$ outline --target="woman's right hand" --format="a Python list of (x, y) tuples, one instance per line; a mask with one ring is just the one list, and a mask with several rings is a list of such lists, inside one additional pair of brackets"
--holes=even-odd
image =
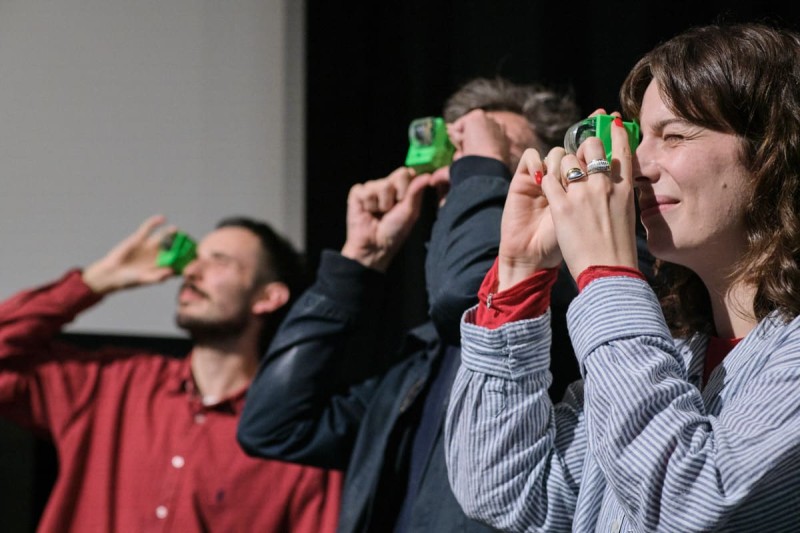
[(498, 291), (507, 289), (539, 270), (558, 267), (563, 259), (558, 245), (548, 202), (541, 189), (542, 177), (550, 170), (558, 176), (560, 171), (560, 162), (564, 155), (564, 148), (556, 147), (551, 150), (544, 163), (535, 149), (527, 149), (524, 153), (511, 182), (503, 213), (498, 261)]

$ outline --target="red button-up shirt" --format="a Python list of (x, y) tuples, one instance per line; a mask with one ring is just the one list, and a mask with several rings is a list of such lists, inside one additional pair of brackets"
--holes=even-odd
[(275, 461), (250, 458), (239, 448), (235, 435), (245, 391), (212, 405), (203, 405), (195, 391), (188, 358), (178, 359), (132, 350), (112, 348), (89, 352), (54, 340), (64, 324), (100, 299), (83, 283), (79, 271), (73, 271), (54, 284), (18, 294), (0, 305), (0, 415), (52, 438), (57, 449), (60, 471), (38, 529), (42, 531), (111, 532), (269, 532), (314, 533), (335, 531), (340, 500), (342, 473)]

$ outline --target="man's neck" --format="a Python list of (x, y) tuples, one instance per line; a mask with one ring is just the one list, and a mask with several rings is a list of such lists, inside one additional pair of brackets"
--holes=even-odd
[(198, 389), (205, 403), (215, 403), (240, 391), (248, 385), (254, 377), (258, 366), (258, 355), (255, 350), (248, 350), (213, 347), (206, 344), (195, 344), (191, 354), (191, 370)]

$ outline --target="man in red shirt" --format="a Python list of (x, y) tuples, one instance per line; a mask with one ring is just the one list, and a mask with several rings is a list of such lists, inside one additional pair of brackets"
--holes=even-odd
[(52, 284), (19, 293), (0, 305), (0, 415), (52, 439), (59, 457), (59, 474), (39, 525), (39, 531), (121, 532), (176, 531), (320, 533), (335, 531), (340, 500), (341, 472), (246, 457), (237, 444), (235, 434), (246, 391), (257, 370), (260, 354), (292, 297), (301, 291), (293, 282), (302, 269), (297, 252), (265, 224), (242, 218), (224, 220), (198, 244), (197, 257), (184, 268), (175, 322), (192, 337), (193, 349), (185, 360), (118, 347), (87, 351), (58, 340), (62, 327), (81, 312), (115, 291), (162, 282), (174, 274), (170, 268), (155, 265), (160, 240), (175, 229), (163, 226), (165, 218), (155, 215), (98, 261), (81, 271), (74, 269)]

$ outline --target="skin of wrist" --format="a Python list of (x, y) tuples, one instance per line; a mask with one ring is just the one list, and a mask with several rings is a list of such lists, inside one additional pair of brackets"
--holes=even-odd
[(532, 265), (519, 265), (511, 266), (500, 264), (498, 266), (498, 284), (497, 291), (502, 291), (510, 288), (529, 277), (539, 269)]
[(104, 275), (102, 266), (96, 263), (84, 269), (82, 273), (82, 280), (94, 293), (102, 295), (112, 292), (113, 288)]
[(349, 245), (346, 243), (340, 252), (342, 256), (357, 262), (365, 267), (382, 272), (387, 271), (389, 261), (384, 253), (371, 252), (361, 247)]
[(538, 271), (554, 268), (560, 265), (562, 259), (553, 260), (553, 265), (543, 261), (523, 261), (505, 258), (501, 256), (498, 261), (498, 272), (497, 270), (498, 283), (497, 292), (508, 289), (528, 278)]

